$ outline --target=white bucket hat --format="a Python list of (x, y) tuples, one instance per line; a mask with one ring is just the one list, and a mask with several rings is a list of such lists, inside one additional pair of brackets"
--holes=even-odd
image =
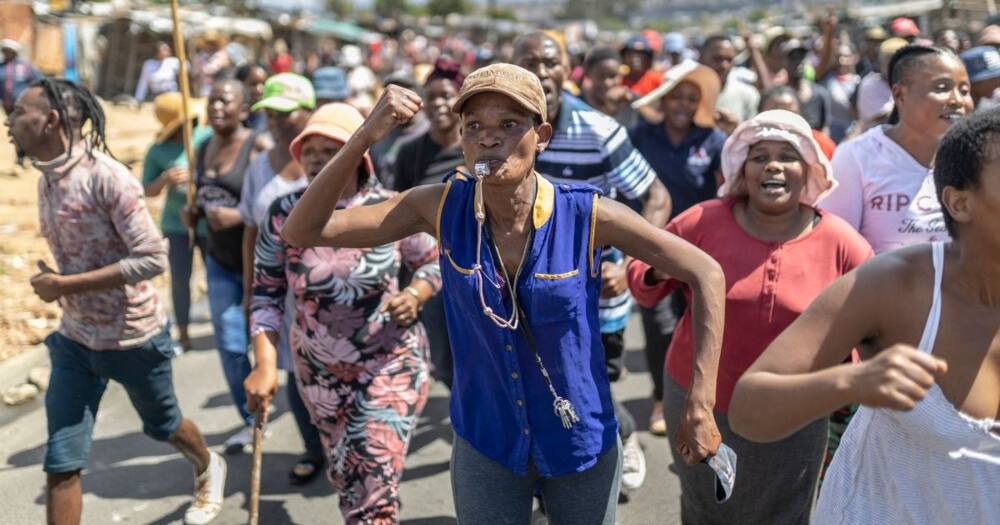
[(837, 186), (828, 160), (813, 137), (811, 127), (800, 115), (784, 110), (764, 111), (751, 119), (740, 124), (727, 140), (722, 151), (721, 164), (724, 181), (718, 192), (719, 197), (735, 195), (743, 190), (743, 168), (750, 149), (753, 145), (763, 141), (785, 141), (792, 145), (807, 164), (806, 179), (800, 202), (807, 205), (812, 206)]

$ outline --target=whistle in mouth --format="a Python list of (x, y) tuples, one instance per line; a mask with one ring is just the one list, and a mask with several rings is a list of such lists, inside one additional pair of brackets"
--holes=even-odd
[(482, 178), (488, 176), (490, 172), (489, 165), (489, 161), (477, 161), (474, 165), (474, 173), (477, 178)]

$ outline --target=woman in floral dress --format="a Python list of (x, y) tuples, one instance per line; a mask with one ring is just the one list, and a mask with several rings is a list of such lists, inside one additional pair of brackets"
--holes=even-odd
[[(295, 322), (288, 327), (299, 390), (324, 443), (329, 464), (328, 476), (340, 497), (340, 506), (346, 523), (387, 524), (398, 522), (398, 488), (408, 444), (427, 396), (429, 372), (427, 363), (428, 341), (424, 330), (417, 320), (420, 307), (440, 289), (440, 276), (434, 238), (423, 233), (370, 249), (328, 248), (297, 248), (286, 243), (279, 232), (302, 192), (279, 198), (271, 206), (270, 217), (260, 231), (256, 247), (251, 323), (257, 366), (245, 383), (251, 410), (269, 401), (277, 389), (275, 342), (282, 325), (285, 293), (290, 289), (295, 299)], [(315, 176), (363, 122), (363, 116), (346, 104), (328, 104), (316, 112), (301, 135), (291, 144), (291, 151), (310, 177)], [(394, 194), (379, 186), (367, 154), (358, 174), (356, 187), (345, 193), (337, 208), (350, 208), (381, 202)], [(411, 284), (400, 292), (397, 277), (402, 263), (415, 272)]]

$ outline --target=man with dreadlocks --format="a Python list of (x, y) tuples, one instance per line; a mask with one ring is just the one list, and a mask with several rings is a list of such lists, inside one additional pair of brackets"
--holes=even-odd
[(144, 203), (139, 181), (109, 153), (105, 138), (105, 117), (99, 102), (89, 91), (66, 80), (46, 78), (34, 83), (21, 94), (5, 123), (15, 144), (43, 174), (39, 182), (39, 212), (41, 228), (57, 264), (58, 271), (39, 261), (40, 272), (30, 280), (36, 294), (46, 302), (59, 301), (63, 311), (60, 329), (46, 337), (52, 368), (47, 398), (48, 440), (43, 469), (47, 472), (47, 518), (51, 524), (79, 524), (82, 512), (81, 471), (87, 463), (97, 409), (109, 379), (122, 384), (143, 423), (143, 431), (152, 438), (172, 444), (193, 464), (195, 471), (194, 503), (185, 511), (186, 524), (207, 524), (221, 512), (226, 472), (225, 462), (217, 453), (210, 453), (197, 426), (181, 416), (172, 381), (172, 344), (169, 327), (150, 279), (164, 271), (166, 264), (166, 246)]

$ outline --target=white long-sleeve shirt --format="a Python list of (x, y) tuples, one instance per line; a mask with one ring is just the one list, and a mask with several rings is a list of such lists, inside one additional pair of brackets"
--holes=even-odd
[(163, 60), (149, 59), (144, 62), (139, 81), (136, 88), (135, 97), (138, 101), (145, 101), (147, 96), (151, 99), (162, 93), (178, 91), (179, 60), (175, 57), (169, 57)]

